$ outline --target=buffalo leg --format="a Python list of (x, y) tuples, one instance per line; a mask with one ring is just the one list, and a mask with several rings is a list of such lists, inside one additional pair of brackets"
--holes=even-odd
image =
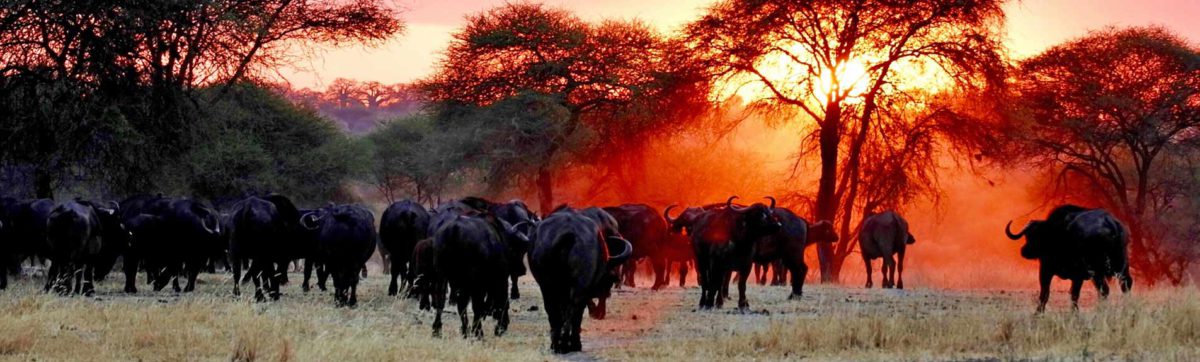
[(313, 261), (309, 258), (305, 258), (304, 265), (302, 286), (302, 290), (307, 293), (310, 289), (310, 279), (313, 271), (314, 265)]
[(865, 265), (866, 273), (866, 283), (865, 287), (869, 289), (873, 287), (872, 276), (872, 268), (870, 259), (864, 257), (863, 260)]
[(766, 265), (762, 263), (756, 263), (753, 263), (754, 275), (756, 281), (760, 286), (766, 284)]
[(567, 339), (566, 353), (581, 351), (581, 339), (580, 341), (581, 326), (583, 315), (583, 308), (573, 308), (569, 317), (568, 328), (569, 336)]
[(195, 286), (198, 275), (202, 270), (202, 269), (206, 268), (206, 263), (197, 263), (195, 264), (189, 263), (185, 269), (186, 274), (187, 278), (187, 283), (184, 292), (191, 292), (195, 290)]
[(1110, 291), (1107, 279), (1105, 277), (1097, 275), (1093, 277), (1092, 281), (1096, 288), (1099, 293), (1101, 299), (1107, 299)]
[(399, 258), (391, 258), (390, 263), (390, 281), (387, 294), (389, 296), (394, 296), (398, 294), (399, 286), (398, 279), (400, 275), (404, 273), (404, 266)]
[(712, 286), (709, 282), (709, 276), (711, 271), (706, 260), (701, 257), (697, 257), (697, 272), (698, 283), (701, 288), (701, 296), (699, 304), (699, 309), (707, 309), (712, 307), (712, 302), (710, 295)]
[(236, 261), (231, 265), (233, 273), (233, 292), (234, 296), (240, 296), (240, 288), (242, 272), (241, 263)]
[(550, 326), (551, 350), (556, 353), (560, 353), (561, 345), (561, 336), (563, 316), (562, 311), (560, 307), (562, 304), (558, 299), (554, 293), (549, 293), (543, 287), (542, 292), (544, 304), (543, 305), (548, 318), (548, 322)]
[(895, 259), (890, 255), (885, 255), (883, 258), (882, 274), (883, 280), (882, 284), (882, 288), (889, 289), (895, 287), (895, 272), (896, 268)]
[(252, 279), (255, 289), (255, 293), (254, 297), (257, 302), (264, 302), (266, 298), (262, 288), (263, 281), (261, 277), (261, 270), (258, 262), (253, 262), (250, 266), (246, 276)]
[(319, 262), (316, 266), (317, 280), (317, 286), (322, 292), (327, 291), (327, 281), (330, 275), (330, 271), (324, 263)]
[(667, 265), (668, 263), (665, 258), (651, 257), (650, 262), (654, 270), (655, 281), (651, 289), (654, 290), (658, 290), (669, 284), (669, 276), (667, 272)]
[(510, 298), (514, 300), (520, 299), (520, 294), (518, 284), (519, 275), (510, 275), (511, 283), (511, 289)]
[(1127, 264), (1123, 269), (1123, 271), (1118, 277), (1120, 287), (1123, 294), (1129, 293), (1133, 285), (1133, 281)]
[(469, 325), (467, 306), (470, 296), (466, 293), (459, 293), (456, 295), (452, 291), (451, 296), (456, 305), (460, 319), (460, 330), (461, 334), (464, 339), (468, 337), (469, 333), (468, 327)]
[(1053, 276), (1054, 275), (1043, 267), (1039, 273), (1039, 287), (1040, 285), (1038, 312), (1043, 312), (1048, 301), (1050, 290), (1050, 284)]
[(137, 293), (136, 282), (138, 264), (138, 260), (131, 251), (124, 256), (122, 268), (125, 275), (125, 281), (124, 292), (129, 293)]
[(738, 285), (738, 291), (739, 295), (738, 306), (739, 310), (746, 310), (750, 307), (746, 296), (746, 292), (747, 282), (749, 275), (749, 267), (745, 268), (744, 267), (745, 273), (739, 272)]
[(903, 283), (904, 257), (905, 253), (902, 251), (898, 253), (897, 265), (896, 263), (897, 270), (897, 274), (896, 289), (904, 289)]
[(689, 267), (688, 266), (688, 262), (681, 262), (679, 268), (679, 287), (685, 287), (686, 275), (687, 277)]
[(84, 264), (83, 269), (83, 273), (81, 276), (82, 287), (82, 291), (83, 295), (87, 296), (91, 296), (95, 294), (94, 285), (94, 280), (95, 266), (90, 262)]
[(357, 283), (352, 283), (349, 287), (349, 306), (353, 307), (356, 306), (357, 302)]
[(438, 279), (431, 279), (428, 284), (430, 288), (428, 294), (431, 300), (430, 303), (436, 312), (435, 313), (435, 320), (432, 326), (433, 331), (432, 334), (434, 338), (440, 338), (443, 324), (442, 321), (442, 314), (445, 307), (446, 289), (445, 283)]
[(44, 286), (44, 292), (50, 292), (51, 288), (57, 285), (57, 277), (58, 265), (53, 264), (46, 270), (46, 282)]
[(1070, 294), (1072, 307), (1073, 311), (1078, 309), (1078, 301), (1081, 292), (1083, 281), (1082, 279), (1071, 279)]
[(789, 295), (789, 299), (797, 300), (802, 297), (803, 289), (804, 284), (807, 272), (807, 265), (802, 262), (790, 268), (792, 293)]
[(483, 329), (482, 322), (485, 317), (490, 314), (485, 301), (486, 293), (481, 291), (474, 291), (471, 296), (472, 321), (471, 330), (473, 336), (478, 339), (483, 339)]
[(492, 306), (492, 313), (497, 322), (494, 333), (498, 337), (503, 335), (507, 330), (510, 321), (509, 318), (509, 303), (506, 298), (507, 285), (500, 284), (495, 288), (497, 289), (491, 292), (495, 300), (495, 305)]

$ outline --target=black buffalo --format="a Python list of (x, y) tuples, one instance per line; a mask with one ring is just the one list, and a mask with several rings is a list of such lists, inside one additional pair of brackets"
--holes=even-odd
[(301, 225), (314, 233), (320, 259), (333, 278), (335, 303), (339, 306), (354, 306), (357, 302), (357, 287), (359, 279), (359, 272), (373, 253), (377, 242), (377, 232), (375, 226), (373, 213), (361, 205), (339, 205), (308, 212), (301, 217)]
[(46, 240), (46, 226), (51, 212), (56, 206), (53, 200), (47, 199), (37, 199), (21, 202), (10, 200), (6, 201), (6, 218), (2, 220), (5, 224), (3, 236), (7, 245), (7, 263), (10, 270), (19, 271), (22, 263), (26, 260), (33, 262), (46, 259), (50, 256)]
[(907, 245), (914, 244), (916, 240), (909, 231), (909, 226), (906, 220), (894, 211), (887, 211), (869, 216), (864, 222), (860, 234), (860, 251), (865, 264), (867, 280), (866, 287), (870, 289), (873, 285), (871, 259), (882, 258), (883, 262), (881, 267), (882, 281), (882, 287), (903, 289), (903, 272), (904, 258)]
[(1054, 209), (1045, 220), (1031, 220), (1022, 230), (1015, 234), (1010, 231), (1011, 221), (1006, 225), (1005, 232), (1010, 239), (1019, 240), (1023, 235), (1027, 241), (1020, 251), (1023, 258), (1039, 260), (1039, 279), (1040, 289), (1038, 311), (1043, 311), (1048, 300), (1050, 283), (1054, 276), (1072, 281), (1070, 291), (1072, 306), (1076, 308), (1082, 285), (1085, 280), (1091, 279), (1103, 299), (1109, 294), (1108, 278), (1116, 277), (1123, 293), (1129, 293), (1133, 282), (1129, 271), (1128, 254), (1128, 230), (1123, 223), (1104, 209), (1088, 209), (1074, 205), (1063, 205)]
[(411, 258), (412, 269), (414, 274), (413, 286), (410, 290), (410, 296), (419, 299), (419, 310), (429, 310), (432, 303), (431, 297), (442, 298), (438, 301), (444, 305), (445, 291), (440, 291), (436, 289), (445, 285), (437, 280), (438, 275), (435, 268), (434, 259), (433, 238), (427, 238), (417, 242), (414, 247), (413, 254)]
[[(615, 270), (630, 257), (633, 248), (630, 242), (615, 236), (605, 237), (604, 227), (593, 218), (597, 215), (590, 216), (569, 208), (560, 208), (540, 223), (536, 228), (533, 246), (530, 252), (530, 265), (533, 275), (541, 290), (551, 329), (551, 348), (556, 353), (568, 353), (581, 350), (580, 334), (583, 310), (588, 307), (593, 316), (604, 316), (604, 301), (609, 296), (612, 286), (619, 280)], [(592, 299), (599, 299), (599, 303), (593, 303)]]
[(380, 250), (389, 256), (391, 278), (388, 290), (388, 295), (396, 295), (400, 287), (397, 279), (402, 277), (403, 283), (411, 286), (416, 274), (411, 262), (416, 243), (427, 238), (430, 219), (429, 212), (421, 205), (408, 199), (390, 205), (383, 214), (380, 224), (379, 236)]
[(189, 292), (195, 290), (195, 280), (199, 273), (209, 266), (210, 261), (222, 256), (228, 245), (223, 237), (219, 213), (202, 202), (190, 199), (154, 198), (137, 207), (122, 207), (126, 225), (130, 225), (134, 240), (125, 256), (126, 292), (136, 293), (135, 280), (138, 267), (144, 267), (155, 291), (162, 290), (169, 282), (175, 291), (180, 292), (179, 277), (187, 277), (187, 285), (181, 291)]
[(630, 287), (636, 287), (635, 279), (636, 266), (639, 260), (647, 260), (651, 266), (656, 280), (651, 286), (651, 290), (657, 290), (668, 284), (668, 276), (666, 272), (667, 262), (667, 249), (671, 240), (669, 236), (667, 223), (657, 210), (645, 204), (627, 204), (618, 206), (602, 208), (607, 212), (617, 221), (620, 234), (633, 245), (632, 254), (626, 264), (622, 266), (621, 273), (624, 284)]
[(755, 246), (754, 257), (755, 262), (767, 264), (774, 264), (777, 271), (786, 269), (791, 275), (791, 293), (788, 299), (798, 299), (802, 296), (804, 283), (808, 268), (804, 260), (804, 254), (806, 246), (813, 243), (821, 242), (832, 243), (837, 241), (838, 237), (834, 231), (831, 222), (823, 221), (810, 225), (807, 221), (786, 208), (775, 208), (774, 213), (781, 225), (778, 231), (762, 238)]
[(250, 197), (239, 202), (234, 206), (231, 221), (233, 231), (229, 249), (230, 258), (232, 262), (234, 295), (240, 295), (240, 285), (243, 281), (241, 271), (244, 263), (250, 263), (245, 278), (253, 280), (255, 287), (255, 299), (260, 301), (265, 300), (267, 295), (275, 301), (280, 297), (280, 284), (290, 258), (288, 251), (290, 239), (295, 235), (294, 225), (300, 221), (296, 210), (284, 213), (273, 202), (257, 197)]
[[(448, 284), (453, 291), (450, 297), (456, 305), (461, 322), (461, 332), (463, 336), (473, 335), (480, 339), (483, 335), (482, 319), (491, 315), (497, 322), (494, 332), (498, 337), (506, 331), (508, 323), (508, 269), (510, 260), (507, 256), (507, 245), (488, 220), (477, 215), (455, 215), (442, 221), (442, 225), (434, 236), (432, 245), (435, 271), (434, 284)], [(437, 311), (432, 331), (435, 336), (440, 336), (442, 324), (441, 316), (445, 306), (441, 297), (435, 297), (433, 308)], [(468, 331), (468, 304), (472, 307), (473, 320)]]
[(760, 238), (777, 232), (782, 225), (774, 214), (775, 202), (772, 197), (770, 206), (758, 203), (745, 207), (733, 205), (734, 196), (727, 200), (726, 207), (713, 209), (703, 213), (692, 228), (691, 238), (696, 257), (702, 291), (699, 305), (700, 309), (721, 308), (726, 295), (726, 290), (733, 270), (738, 272), (739, 310), (750, 307), (745, 295), (746, 284), (752, 264), (754, 247)]
[(102, 227), (96, 210), (91, 206), (75, 201), (69, 201), (54, 208), (49, 216), (47, 224), (47, 245), (51, 262), (51, 266), (47, 273), (45, 288), (48, 292), (52, 288), (61, 294), (73, 293), (90, 295), (94, 293), (93, 276), (93, 269), (99, 257), (102, 244)]
[[(669, 241), (664, 253), (669, 264), (673, 263), (678, 264), (679, 286), (684, 286), (689, 265), (695, 265), (695, 253), (691, 244), (690, 236), (697, 221), (708, 211), (724, 207), (724, 204), (712, 204), (701, 207), (687, 207), (676, 217), (671, 217), (669, 212), (678, 205), (670, 205), (663, 211), (663, 215), (668, 225)], [(668, 272), (672, 269), (668, 267)]]
[[(491, 214), (500, 222), (499, 231), (511, 227), (527, 236), (539, 219), (537, 214), (531, 211), (522, 200), (515, 199), (505, 203), (498, 203), (477, 197), (467, 197), (460, 201), (465, 204), (470, 206), (480, 212), (486, 212)], [(527, 271), (524, 261), (524, 257), (527, 252), (526, 249), (516, 249), (509, 251), (515, 254), (513, 259), (518, 261), (509, 266), (509, 271), (511, 283), (511, 299), (519, 299), (520, 295), (518, 284), (519, 277), (525, 275)]]

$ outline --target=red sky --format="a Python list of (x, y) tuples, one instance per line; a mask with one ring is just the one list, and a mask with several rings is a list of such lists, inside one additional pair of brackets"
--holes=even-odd
[[(352, 47), (319, 52), (299, 69), (284, 69), (279, 71), (297, 87), (322, 88), (336, 78), (379, 81), (385, 83), (407, 82), (428, 74), (453, 32), (463, 24), (464, 16), (506, 3), (502, 0), (395, 0), (396, 7), (404, 9), (403, 18), (408, 27), (406, 32), (375, 48)], [(1035, 54), (1049, 46), (1083, 35), (1089, 30), (1112, 26), (1161, 24), (1195, 43), (1200, 43), (1200, 22), (1195, 20), (1200, 13), (1200, 1), (1185, 0), (1027, 0), (1007, 4), (1009, 46), (1014, 56), (1023, 57)], [(546, 4), (569, 9), (585, 19), (596, 20), (608, 18), (627, 19), (636, 18), (653, 25), (663, 32), (668, 32), (697, 17), (712, 0), (546, 0)]]

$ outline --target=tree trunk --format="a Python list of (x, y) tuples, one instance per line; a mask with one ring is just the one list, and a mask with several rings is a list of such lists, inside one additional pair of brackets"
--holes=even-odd
[[(840, 139), (841, 113), (841, 105), (835, 102), (830, 102), (827, 107), (825, 119), (820, 125), (819, 142), (821, 165), (821, 172), (816, 202), (816, 221), (827, 220), (832, 221), (836, 220), (836, 212), (838, 201), (835, 196), (837, 175), (838, 151)], [(835, 282), (838, 278), (833, 268), (833, 251), (831, 245), (827, 243), (817, 243), (817, 248), (820, 266), (822, 283)]]
[(536, 185), (539, 201), (539, 206), (541, 215), (548, 215), (553, 208), (552, 177), (552, 171), (547, 167), (543, 167), (538, 170), (536, 178)]
[(40, 198), (53, 199), (52, 177), (49, 171), (44, 168), (39, 166), (34, 170), (34, 178), (36, 198)]

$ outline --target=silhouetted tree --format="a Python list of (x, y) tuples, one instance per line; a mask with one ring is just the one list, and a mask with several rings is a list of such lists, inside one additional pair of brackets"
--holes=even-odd
[[(600, 132), (599, 140), (615, 140), (635, 138), (649, 129), (657, 129), (674, 121), (668, 112), (677, 109), (670, 102), (697, 98), (677, 95), (683, 93), (705, 95), (696, 79), (678, 71), (686, 64), (670, 64), (672, 44), (641, 23), (608, 21), (593, 24), (585, 22), (566, 11), (529, 3), (516, 3), (501, 6), (469, 17), (466, 26), (455, 34), (434, 75), (419, 84), (431, 101), (446, 104), (441, 110), (459, 109), (463, 106), (483, 107), (525, 92), (551, 97), (565, 109), (567, 117), (561, 131), (546, 133), (571, 138), (577, 130), (588, 128)], [(543, 167), (534, 171), (533, 179), (538, 191), (541, 210), (548, 211), (553, 205), (553, 168)], [(562, 139), (549, 139), (541, 142), (549, 147), (530, 157), (546, 160), (560, 158)], [(564, 163), (547, 162), (546, 166)], [(658, 118), (649, 115), (658, 111)]]
[[(702, 54), (716, 77), (736, 86), (756, 88), (764, 95), (752, 100), (756, 109), (794, 112), (816, 124), (815, 143), (820, 162), (820, 176), (815, 199), (815, 219), (839, 222), (841, 234), (848, 236), (853, 219), (861, 219), (863, 183), (872, 133), (902, 128), (877, 126), (892, 121), (883, 115), (884, 98), (910, 94), (929, 84), (919, 83), (897, 69), (928, 69), (955, 86), (967, 88), (1003, 81), (1004, 65), (998, 31), (1004, 19), (999, 0), (937, 0), (929, 1), (843, 0), (726, 0), (713, 5), (705, 16), (685, 29), (693, 49)], [(824, 243), (818, 246), (823, 281), (835, 280), (843, 262), (855, 244), (853, 237), (843, 237), (835, 249)]]
[[(95, 113), (75, 115), (80, 123), (112, 121), (115, 129), (128, 126), (119, 143), (110, 143), (107, 164), (117, 168), (96, 175), (123, 192), (149, 191), (161, 166), (186, 152), (199, 136), (191, 131), (197, 116), (227, 95), (234, 84), (291, 61), (296, 51), (312, 50), (317, 44), (366, 43), (379, 42), (402, 29), (393, 11), (378, 0), (249, 1), (221, 0), (213, 1), (9, 1), (0, 5), (0, 78), (35, 76), (53, 84), (70, 84), (79, 101), (92, 103)], [(35, 148), (59, 147), (26, 143), (5, 143), (11, 156)], [(60, 175), (62, 170), (46, 170), (42, 167), (76, 167), (70, 163), (36, 164), (34, 172), (43, 175)], [(49, 196), (53, 178), (35, 177), (39, 196)], [(195, 90), (217, 84), (219, 91), (199, 98)], [(90, 107), (63, 107), (67, 110)]]
[(1017, 107), (1013, 109), (1009, 131), (1017, 158), (1055, 171), (1057, 184), (1052, 194), (1107, 208), (1116, 213), (1131, 228), (1131, 260), (1133, 268), (1151, 281), (1164, 280), (1179, 284), (1197, 251), (1195, 215), (1200, 208), (1194, 202), (1200, 153), (1200, 50), (1160, 27), (1101, 30), (1052, 48), (1021, 63), (1017, 83)]

